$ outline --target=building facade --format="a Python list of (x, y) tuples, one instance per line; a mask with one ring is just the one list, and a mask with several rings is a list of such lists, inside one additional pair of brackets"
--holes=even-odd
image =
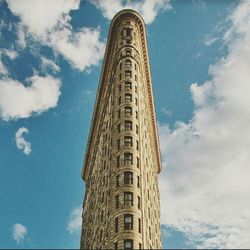
[(143, 19), (138, 13), (132, 10), (123, 10), (116, 14), (111, 23), (98, 90), (86, 152), (82, 177), (86, 184), (86, 190), (83, 205), (83, 218), (81, 240), (81, 249), (158, 249), (162, 248), (160, 225), (160, 205), (158, 185), (158, 174), (161, 170), (160, 152), (151, 81), (145, 26)]

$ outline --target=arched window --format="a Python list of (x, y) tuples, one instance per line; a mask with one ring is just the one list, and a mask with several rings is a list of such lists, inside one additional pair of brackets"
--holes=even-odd
[(126, 68), (131, 67), (132, 63), (131, 60), (127, 59), (125, 61), (125, 66)]

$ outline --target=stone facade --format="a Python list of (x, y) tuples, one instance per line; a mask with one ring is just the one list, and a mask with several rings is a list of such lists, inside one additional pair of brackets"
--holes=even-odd
[(138, 13), (132, 10), (121, 10), (113, 19), (111, 23), (95, 106), (82, 175), (83, 179), (86, 183), (86, 191), (83, 206), (83, 219), (81, 241), (81, 249), (157, 249), (162, 248), (160, 226), (160, 206), (157, 176), (161, 169), (158, 137), (155, 114), (148, 55), (145, 26), (143, 19)]

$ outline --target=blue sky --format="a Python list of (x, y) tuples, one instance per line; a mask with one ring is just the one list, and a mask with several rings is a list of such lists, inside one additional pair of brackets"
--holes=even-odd
[(81, 206), (84, 193), (84, 184), (80, 176), (84, 155), (110, 20), (115, 13), (123, 8), (133, 8), (142, 14), (146, 22), (152, 78), (161, 146), (163, 170), (159, 177), (161, 200), (161, 217), (164, 248), (249, 248), (250, 203), (249, 196), (250, 154), (249, 118), (250, 92), (250, 50), (250, 1), (155, 0), (137, 1), (105, 0), (80, 1), (76, 0), (60, 1), (19, 1), (0, 1), (0, 209), (0, 248), (79, 248)]

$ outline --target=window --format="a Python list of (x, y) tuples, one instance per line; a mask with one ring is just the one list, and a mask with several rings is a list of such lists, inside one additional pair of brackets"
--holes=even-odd
[(119, 224), (118, 218), (119, 217), (115, 218), (115, 232), (117, 233), (118, 232), (118, 228)]
[(132, 88), (132, 83), (127, 81), (125, 83), (125, 90), (131, 90)]
[(131, 28), (125, 28), (125, 34), (127, 37), (131, 36)]
[(127, 230), (132, 230), (133, 228), (133, 215), (129, 214), (125, 214), (124, 217), (124, 229)]
[(139, 143), (140, 142), (136, 141), (136, 149), (139, 150)]
[(138, 111), (136, 111), (136, 119), (138, 119)]
[(132, 94), (128, 93), (126, 93), (125, 96), (125, 101), (128, 102), (132, 102)]
[(141, 220), (142, 219), (138, 218), (138, 232), (141, 233)]
[(125, 130), (127, 131), (132, 130), (132, 121), (130, 121), (126, 120), (125, 123)]
[(121, 80), (122, 76), (120, 72), (119, 76), (119, 80)]
[(150, 208), (148, 206), (148, 214), (150, 220)]
[(116, 201), (116, 209), (120, 208), (119, 207), (119, 195), (120, 194), (116, 195), (115, 199)]
[(131, 117), (132, 113), (132, 107), (126, 106), (125, 109), (125, 115), (130, 115)]
[(115, 242), (114, 245), (114, 249), (117, 250), (118, 250), (118, 242)]
[(121, 96), (119, 96), (118, 101), (119, 106), (121, 103)]
[(136, 125), (136, 132), (138, 135), (138, 125)]
[(124, 192), (124, 206), (133, 206), (133, 193), (131, 192)]
[(138, 100), (139, 99), (135, 98), (135, 103), (138, 107)]
[(135, 86), (135, 87), (135, 91), (137, 94), (138, 90), (137, 86)]
[(118, 133), (120, 133), (121, 129), (121, 124), (118, 124), (117, 129)]
[(143, 249), (142, 248), (142, 244), (140, 242), (139, 244), (139, 250)]
[(116, 177), (116, 187), (119, 187), (119, 176), (120, 178), (119, 173)]
[(125, 53), (127, 54), (125, 55), (131, 55), (131, 50), (130, 49), (126, 49)]
[(137, 157), (137, 162), (136, 163), (138, 169), (139, 167), (139, 157)]
[(126, 70), (125, 73), (125, 77), (130, 77), (131, 79), (132, 75), (132, 72), (130, 70)]
[(118, 113), (118, 118), (122, 117), (121, 116), (121, 110), (119, 108)]
[(125, 59), (125, 67), (127, 68), (131, 67), (132, 63), (131, 60), (127, 59), (126, 61)]
[(119, 92), (121, 92), (121, 83), (119, 86)]
[(120, 156), (117, 156), (117, 167), (120, 167)]
[(101, 212), (101, 223), (103, 220), (103, 209)]
[(137, 70), (137, 66), (135, 62), (134, 67), (134, 69)]
[(120, 71), (122, 68), (122, 62), (120, 62), (120, 66), (119, 64), (120, 67)]
[(151, 227), (149, 225), (149, 237), (151, 240)]
[(124, 242), (124, 250), (132, 250), (133, 248), (133, 240), (129, 239), (125, 239)]
[(140, 203), (140, 197), (139, 196), (137, 197), (138, 203), (138, 209), (140, 209), (141, 208)]
[(137, 81), (137, 75), (135, 75), (135, 81)]
[(120, 139), (118, 139), (117, 144), (117, 150), (120, 150)]
[(132, 137), (130, 136), (125, 136), (124, 139), (124, 146), (127, 147), (132, 147), (132, 143), (133, 145), (132, 141)]
[(124, 164), (127, 165), (132, 165), (133, 163), (133, 157), (132, 153), (124, 153)]
[(125, 171), (127, 172), (124, 172), (124, 184), (133, 184), (133, 172), (129, 171)]
[(137, 176), (137, 187), (140, 188), (140, 176)]

